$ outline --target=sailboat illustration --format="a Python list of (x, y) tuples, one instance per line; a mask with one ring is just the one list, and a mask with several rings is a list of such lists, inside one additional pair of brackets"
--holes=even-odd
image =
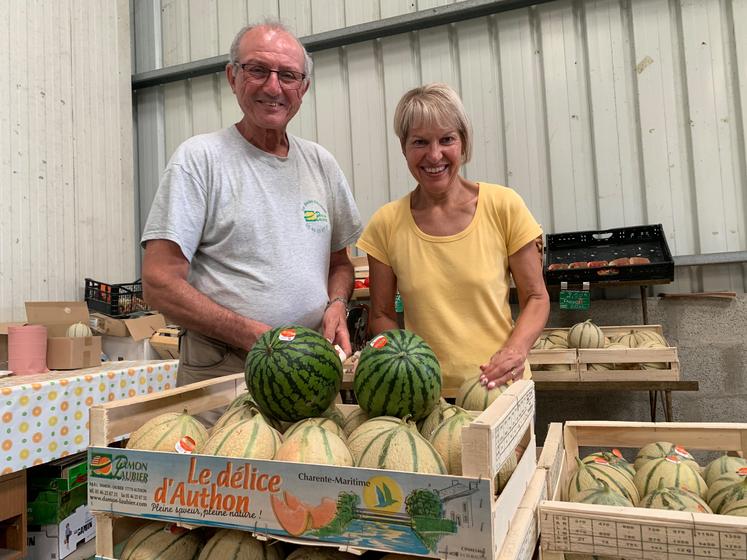
[(380, 486), (382, 487), (376, 486), (375, 488), (376, 492), (377, 502), (374, 507), (380, 508), (389, 506), (397, 502), (399, 500), (394, 499), (388, 486), (385, 483)]

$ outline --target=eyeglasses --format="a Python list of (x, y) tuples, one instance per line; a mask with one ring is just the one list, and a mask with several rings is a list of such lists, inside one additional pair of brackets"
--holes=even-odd
[(299, 72), (288, 70), (272, 70), (264, 66), (255, 64), (236, 64), (247, 74), (247, 80), (251, 83), (258, 85), (263, 85), (268, 79), (271, 73), (276, 73), (279, 81), (282, 86), (287, 89), (299, 89), (307, 75)]

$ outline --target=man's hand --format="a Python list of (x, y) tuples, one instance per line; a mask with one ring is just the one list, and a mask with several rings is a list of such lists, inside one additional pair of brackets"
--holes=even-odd
[(346, 356), (350, 356), (352, 352), (349, 333), (347, 326), (346, 306), (343, 301), (337, 300), (330, 303), (324, 313), (322, 324), (322, 333), (325, 338), (333, 344), (339, 345), (342, 349)]
[(493, 355), (489, 362), (480, 366), (481, 373), (480, 378), (481, 384), (489, 389), (523, 378), (524, 372), (524, 363), (527, 357), (511, 347), (504, 347)]

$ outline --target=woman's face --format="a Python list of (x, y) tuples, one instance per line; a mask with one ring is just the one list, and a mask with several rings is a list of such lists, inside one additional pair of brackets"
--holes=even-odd
[(461, 138), (456, 128), (450, 127), (432, 126), (424, 127), (420, 126), (411, 128), (405, 141), (404, 152), (409, 170), (420, 186), (427, 191), (434, 194), (446, 191), (453, 185), (458, 175), (462, 160), (462, 145)]

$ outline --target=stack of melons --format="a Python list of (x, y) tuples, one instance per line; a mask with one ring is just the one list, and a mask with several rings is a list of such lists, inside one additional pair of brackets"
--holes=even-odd
[[(669, 346), (665, 338), (655, 331), (643, 329), (631, 329), (630, 331), (613, 338), (611, 343), (614, 343), (616, 348), (639, 348), (643, 349), (662, 348), (666, 348)], [(620, 364), (619, 369), (666, 369), (669, 365), (664, 362), (644, 362), (642, 363), (634, 363)]]
[(702, 469), (685, 449), (670, 442), (655, 442), (640, 448), (634, 463), (629, 463), (618, 450), (596, 452), (577, 460), (577, 465), (565, 490), (564, 499), (574, 502), (695, 512), (747, 516), (747, 459), (725, 455), (714, 460)]

